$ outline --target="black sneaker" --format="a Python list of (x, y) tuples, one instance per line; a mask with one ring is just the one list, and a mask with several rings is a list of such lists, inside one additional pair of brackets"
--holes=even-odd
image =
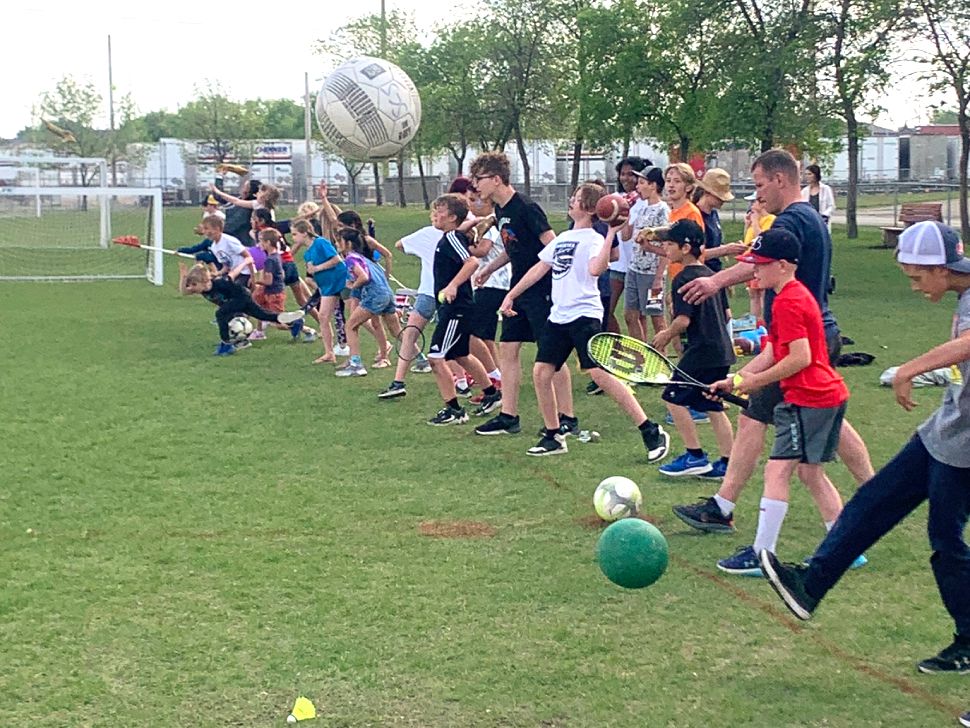
[(698, 503), (686, 505), (677, 505), (672, 508), (674, 514), (688, 525), (700, 531), (714, 533), (731, 533), (735, 531), (732, 515), (724, 516), (715, 499), (711, 498), (701, 498)]
[(958, 635), (954, 635), (954, 642), (943, 650), (937, 655), (919, 662), (917, 666), (919, 671), (923, 673), (943, 673), (966, 674), (970, 673), (970, 639), (961, 639)]
[(377, 394), (378, 398), (384, 399), (388, 399), (407, 396), (406, 387), (404, 382), (393, 381), (388, 387)]
[(764, 575), (792, 613), (801, 620), (809, 620), (819, 601), (808, 594), (804, 587), (804, 575), (807, 567), (799, 565), (792, 565), (782, 564), (773, 553), (763, 549), (758, 555), (762, 570)]
[[(578, 418), (564, 415), (560, 413), (558, 417), (559, 421), (559, 433), (565, 437), (572, 436), (578, 437), (580, 432), (579, 423)], [(545, 435), (546, 429), (543, 424), (538, 430), (536, 434), (540, 438)]]
[(661, 460), (667, 455), (669, 448), (670, 436), (662, 427), (651, 422), (651, 427), (646, 431), (641, 431), (642, 439), (648, 455), (648, 462), (652, 463)]
[(586, 387), (586, 395), (598, 395), (603, 394), (603, 390), (596, 382), (591, 380)]
[(521, 430), (519, 417), (501, 413), (474, 430), (476, 434), (488, 436), (490, 435), (513, 434), (518, 434)]
[(537, 444), (527, 450), (527, 454), (533, 456), (542, 456), (563, 454), (567, 453), (568, 449), (565, 441), (565, 437), (561, 434), (556, 434), (551, 437), (544, 434)]
[(970, 728), (970, 711), (968, 711), (959, 716), (958, 720), (961, 725)]
[(476, 416), (480, 417), (490, 413), (501, 406), (502, 398), (502, 394), (500, 390), (498, 390), (492, 395), (482, 395), (482, 399), (478, 407), (473, 414)]
[(443, 426), (457, 424), (462, 424), (468, 421), (468, 416), (466, 412), (463, 408), (454, 409), (446, 405), (431, 419), (426, 423), (433, 426)]
[(559, 431), (564, 437), (571, 436), (578, 436), (580, 431), (578, 418), (560, 414), (559, 417), (560, 426)]

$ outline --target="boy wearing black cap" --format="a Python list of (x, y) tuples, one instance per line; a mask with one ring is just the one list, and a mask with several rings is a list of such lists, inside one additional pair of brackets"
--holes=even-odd
[[(672, 319), (670, 326), (657, 333), (651, 344), (661, 352), (676, 337), (685, 336), (684, 351), (678, 368), (701, 382), (712, 383), (724, 378), (736, 360), (727, 330), (725, 314), (725, 297), (721, 294), (696, 304), (687, 303), (679, 292), (680, 287), (699, 277), (710, 276), (715, 273), (700, 261), (704, 249), (705, 235), (701, 227), (693, 220), (684, 219), (676, 222), (659, 236), (665, 243), (664, 254), (669, 261), (682, 267), (672, 283)], [(733, 442), (733, 432), (730, 420), (724, 412), (722, 403), (705, 397), (700, 389), (672, 384), (666, 387), (662, 396), (687, 449), (681, 456), (659, 468), (661, 474), (671, 477), (693, 476), (720, 480), (724, 476)], [(701, 447), (691, 410), (709, 416), (721, 458), (712, 465)]]
[(753, 242), (750, 251), (737, 259), (755, 265), (754, 276), (764, 288), (774, 290), (767, 344), (762, 352), (736, 374), (715, 384), (716, 388), (729, 391), (735, 389), (748, 394), (776, 382), (781, 386), (783, 401), (774, 408), (775, 444), (764, 471), (764, 489), (754, 545), (740, 548), (734, 555), (718, 562), (718, 568), (728, 573), (746, 575), (761, 575), (758, 554), (763, 550), (775, 552), (780, 530), (787, 511), (791, 476), (796, 470), (817, 504), (827, 528), (831, 528), (842, 509), (841, 496), (824, 474), (823, 463), (832, 460), (836, 450), (849, 393), (844, 381), (829, 364), (825, 333), (819, 304), (807, 287), (795, 278), (801, 247), (797, 238), (784, 228), (773, 228), (766, 231)]
[[(896, 400), (907, 412), (913, 409), (912, 379), (919, 374), (941, 367), (952, 367), (953, 379), (944, 393), (941, 406), (928, 417), (901, 451), (851, 498), (834, 527), (805, 566), (782, 565), (771, 549), (760, 552), (761, 564), (768, 579), (789, 608), (800, 619), (807, 620), (855, 559), (925, 501), (929, 501), (927, 531), (933, 553), (929, 561), (944, 605), (955, 625), (954, 642), (936, 655), (917, 663), (922, 673), (970, 673), (970, 550), (963, 537), (970, 513), (970, 389), (964, 384), (970, 375), (970, 258), (963, 256), (957, 231), (931, 220), (910, 226), (900, 235), (896, 258), (913, 289), (937, 303), (951, 290), (959, 296), (950, 340), (900, 366), (892, 383)], [(970, 724), (970, 714), (960, 717), (964, 725)]]

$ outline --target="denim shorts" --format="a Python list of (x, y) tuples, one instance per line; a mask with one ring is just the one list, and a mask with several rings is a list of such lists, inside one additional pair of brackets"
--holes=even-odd
[(366, 310), (375, 315), (394, 314), (396, 311), (394, 296), (385, 290), (370, 290), (370, 287), (365, 287), (362, 291), (360, 298), (360, 303)]
[(413, 310), (428, 322), (434, 317), (436, 309), (436, 304), (433, 296), (419, 293), (415, 298)]

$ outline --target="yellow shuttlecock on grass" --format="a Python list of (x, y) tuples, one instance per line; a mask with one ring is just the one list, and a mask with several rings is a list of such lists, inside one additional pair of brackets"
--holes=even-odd
[(296, 699), (292, 710), (287, 719), (287, 723), (294, 723), (299, 721), (312, 719), (316, 717), (316, 709), (312, 702), (306, 697), (301, 696)]

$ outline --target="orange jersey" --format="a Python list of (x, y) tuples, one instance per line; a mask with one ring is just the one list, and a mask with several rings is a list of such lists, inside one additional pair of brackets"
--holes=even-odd
[[(694, 221), (703, 231), (705, 228), (703, 218), (700, 211), (695, 204), (688, 201), (678, 208), (671, 211), (668, 220), (668, 224), (672, 224), (679, 220), (686, 219)], [(668, 276), (671, 281), (683, 270), (684, 266), (679, 263), (670, 262), (668, 266)], [(700, 260), (703, 261), (703, 254)]]

